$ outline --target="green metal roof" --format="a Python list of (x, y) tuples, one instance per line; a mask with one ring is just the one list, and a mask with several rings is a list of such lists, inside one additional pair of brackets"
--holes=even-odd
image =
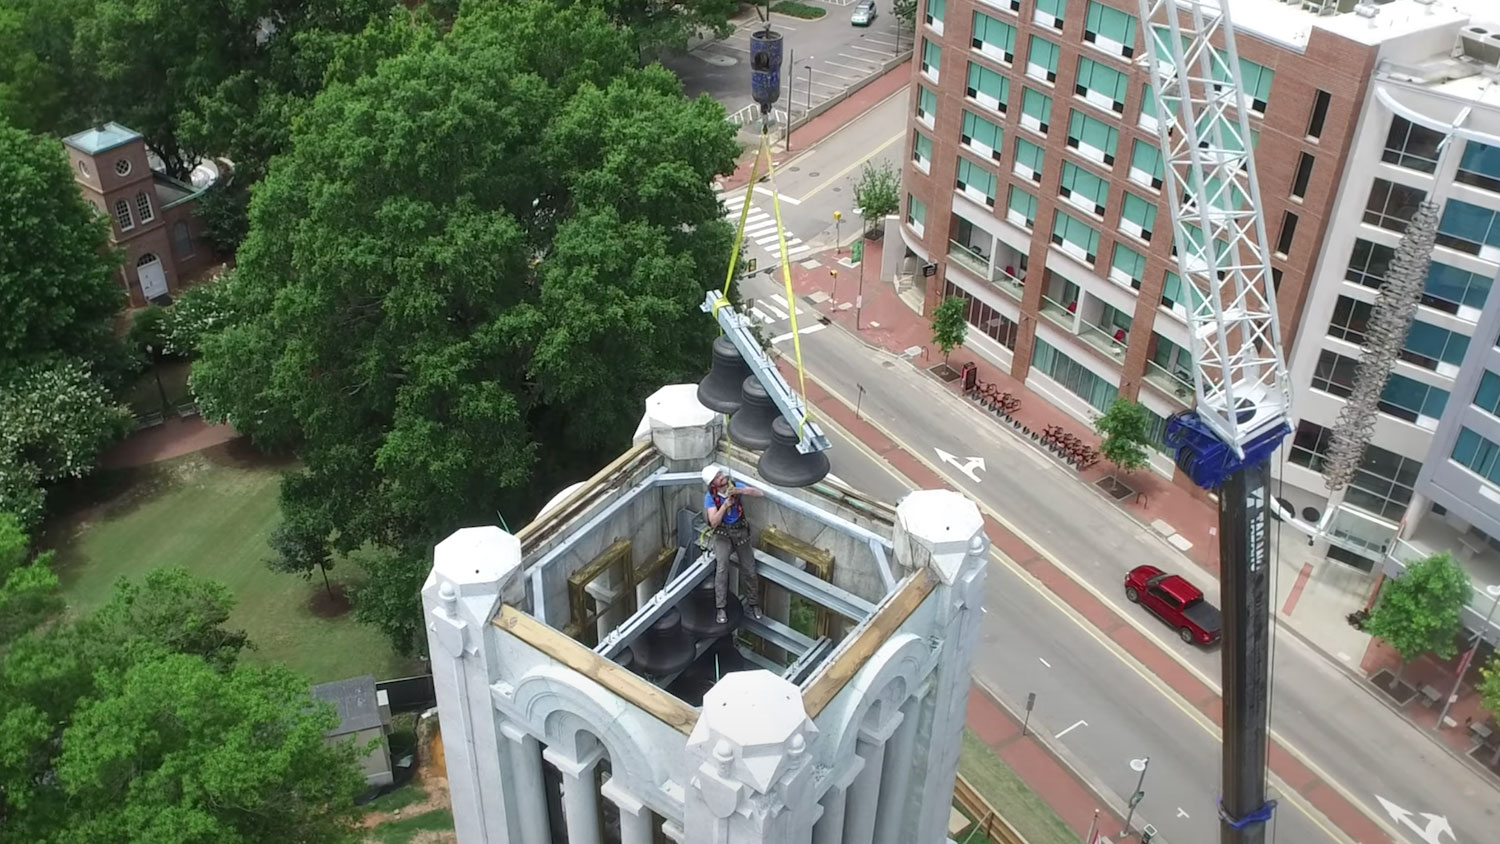
[(110, 122), (100, 127), (96, 127), (74, 134), (64, 139), (65, 143), (89, 155), (95, 155), (141, 138), (140, 134), (115, 122)]

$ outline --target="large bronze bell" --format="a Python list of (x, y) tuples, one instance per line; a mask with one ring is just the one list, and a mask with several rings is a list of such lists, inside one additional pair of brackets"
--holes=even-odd
[(713, 358), (711, 371), (699, 385), (697, 391), (697, 398), (703, 405), (719, 413), (733, 414), (740, 409), (742, 385), (745, 379), (751, 375), (750, 370), (732, 341), (726, 336), (720, 335), (712, 345)]
[(804, 454), (797, 451), (798, 436), (790, 424), (782, 417), (777, 416), (772, 425), (772, 442), (759, 459), (757, 466), (760, 477), (770, 483), (780, 487), (796, 488), (810, 486), (817, 483), (827, 476), (831, 467), (826, 453), (819, 451)]
[(692, 706), (702, 706), (703, 696), (726, 674), (745, 670), (749, 667), (748, 662), (734, 645), (733, 639), (727, 637), (718, 640), (668, 687), (668, 691)]
[(742, 403), (740, 409), (732, 415), (729, 421), (729, 436), (734, 443), (755, 451), (762, 451), (772, 443), (772, 422), (780, 416), (780, 412), (759, 380), (753, 375), (743, 380), (741, 399)]
[(732, 593), (726, 596), (726, 623), (717, 622), (717, 609), (715, 605), (715, 591), (712, 575), (687, 594), (677, 607), (681, 614), (683, 631), (698, 639), (721, 638), (736, 628), (743, 619), (743, 609), (740, 599)]
[(637, 673), (659, 677), (673, 674), (682, 671), (692, 663), (696, 655), (695, 641), (683, 631), (681, 613), (675, 608), (671, 608), (631, 645), (632, 657), (632, 667)]

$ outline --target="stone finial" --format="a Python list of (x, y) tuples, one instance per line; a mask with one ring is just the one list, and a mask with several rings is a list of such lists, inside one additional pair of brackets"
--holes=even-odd
[(647, 398), (643, 427), (648, 427), (650, 439), (657, 449), (671, 461), (702, 461), (713, 455), (722, 434), (723, 417), (698, 402), (696, 383), (664, 386)]
[(948, 490), (923, 490), (908, 494), (897, 507), (897, 522), (894, 533), (895, 556), (900, 564), (908, 568), (930, 567), (943, 583), (952, 585), (967, 558), (973, 555), (981, 556), (987, 551), (988, 541), (984, 534), (983, 518), (974, 502), (964, 495)]
[(702, 713), (687, 743), (688, 750), (697, 754), (714, 773), (742, 782), (759, 794), (767, 794), (787, 775), (808, 758), (807, 746), (819, 731), (805, 712), (799, 687), (765, 669), (726, 674), (704, 697)]
[(517, 605), (524, 600), (521, 563), (522, 555), (519, 540), (497, 526), (461, 528), (435, 546), (433, 567), (423, 588), (424, 604), (430, 608), (441, 607), (451, 617), (481, 624), (487, 622), (501, 601)]

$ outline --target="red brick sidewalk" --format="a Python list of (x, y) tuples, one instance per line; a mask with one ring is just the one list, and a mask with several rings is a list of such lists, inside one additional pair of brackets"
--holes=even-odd
[(104, 469), (116, 469), (147, 465), (202, 450), (237, 438), (239, 434), (231, 426), (210, 424), (196, 416), (185, 419), (171, 419), (158, 426), (135, 432), (116, 445), (101, 457), (99, 465)]

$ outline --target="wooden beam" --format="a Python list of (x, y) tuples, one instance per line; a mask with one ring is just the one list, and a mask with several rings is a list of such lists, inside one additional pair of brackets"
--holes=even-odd
[(632, 447), (585, 481), (582, 486), (568, 496), (549, 512), (525, 525), (515, 534), (520, 541), (524, 554), (529, 553), (531, 545), (545, 530), (567, 523), (578, 515), (579, 505), (595, 499), (601, 486), (648, 452), (654, 451), (654, 446), (649, 442)]
[(816, 718), (828, 704), (848, 683), (878, 649), (893, 635), (935, 588), (938, 579), (929, 568), (925, 568), (904, 583), (876, 613), (868, 624), (857, 633), (853, 641), (846, 641), (838, 654), (813, 677), (803, 692), (804, 707), (810, 717)]
[(699, 714), (696, 709), (637, 675), (611, 661), (604, 659), (563, 633), (540, 622), (529, 615), (509, 605), (503, 605), (491, 623), (568, 668), (585, 676), (686, 736), (691, 733)]

